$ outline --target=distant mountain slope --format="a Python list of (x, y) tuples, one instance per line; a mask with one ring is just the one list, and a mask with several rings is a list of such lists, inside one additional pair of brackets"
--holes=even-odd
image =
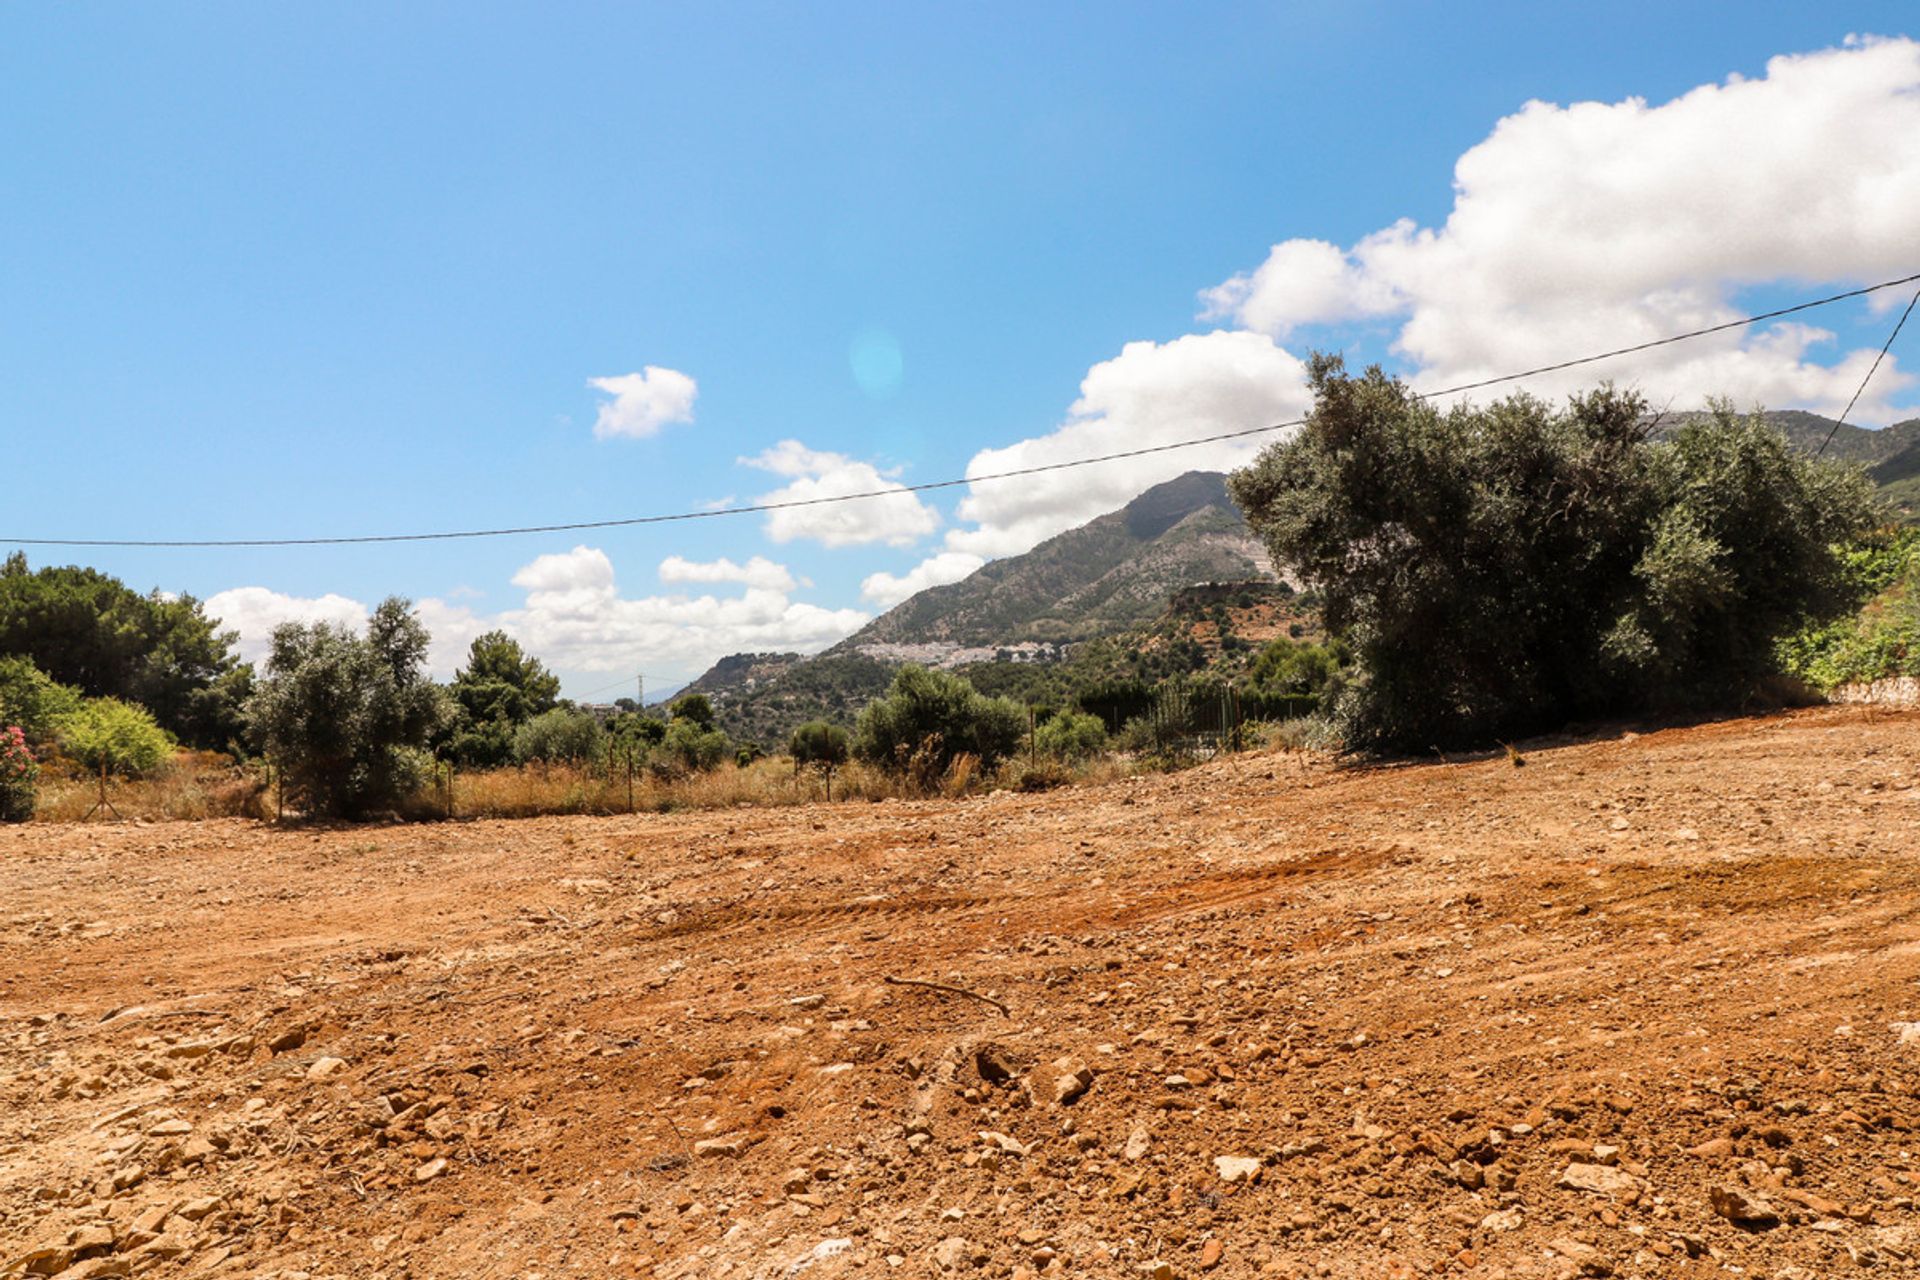
[(991, 650), (1026, 645), (1055, 646), (1126, 629), (1157, 617), (1173, 591), (1200, 581), (1274, 579), (1267, 555), (1232, 504), (1221, 473), (1193, 471), (1145, 491), (1126, 506), (1039, 544), (1028, 552), (989, 563), (963, 581), (922, 591), (867, 625), (829, 652), (891, 656), (910, 648)]
[[(1872, 469), (1920, 443), (1920, 419), (1911, 419), (1876, 430), (1842, 423), (1835, 431), (1836, 420), (1800, 410), (1765, 411), (1762, 415), (1769, 424), (1780, 430), (1795, 447), (1808, 452), (1818, 451), (1832, 432), (1832, 439), (1823, 456), (1832, 459), (1861, 463)], [(1668, 434), (1683, 423), (1706, 416), (1704, 412), (1666, 415), (1656, 434)]]

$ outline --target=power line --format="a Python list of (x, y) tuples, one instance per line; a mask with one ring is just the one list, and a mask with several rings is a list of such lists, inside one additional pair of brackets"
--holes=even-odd
[(1908, 304), (1844, 410), (1815, 455), (1816, 459), (1821, 456), (1847, 418), (1884, 358), (1914, 308), (1916, 302), (1920, 302), (1920, 291), (1916, 291), (1914, 298)]
[[(0, 538), (0, 545), (145, 548), (249, 548), (380, 544), (456, 540), (598, 530), (718, 518), (888, 497), (1017, 478), (1167, 452), (1274, 432), (1303, 424), (1303, 418), (1065, 461), (855, 493), (612, 519), (421, 533), (318, 537), (230, 539), (128, 539)], [(1417, 394), (1417, 399), (1439, 398), (1577, 367), (1748, 326), (1920, 281), (1920, 272), (1726, 322), (1590, 355)]]

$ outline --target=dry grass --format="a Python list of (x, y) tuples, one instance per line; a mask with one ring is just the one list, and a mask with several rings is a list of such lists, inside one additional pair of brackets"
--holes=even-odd
[[(827, 778), (813, 768), (796, 769), (789, 759), (769, 756), (742, 768), (729, 764), (709, 772), (668, 777), (636, 770), (630, 789), (625, 772), (557, 766), (513, 767), (453, 774), (453, 814), (460, 818), (503, 818), (792, 806), (828, 800)], [(106, 798), (124, 819), (177, 820), (237, 816), (270, 819), (276, 815), (276, 797), (262, 769), (237, 767), (223, 755), (183, 752), (148, 778), (110, 780)], [(836, 802), (941, 796), (955, 798), (1004, 786), (1027, 789), (1109, 780), (1139, 771), (1140, 765), (1122, 758), (1104, 756), (1073, 767), (1042, 758), (1034, 770), (1022, 756), (993, 771), (982, 770), (976, 757), (962, 756), (942, 775), (924, 782), (854, 762), (832, 772), (830, 798)], [(100, 797), (97, 779), (51, 771), (43, 773), (35, 822), (72, 822), (84, 819)], [(446, 816), (447, 796), (437, 781), (410, 799), (402, 817), (430, 820)], [(94, 820), (112, 819), (103, 809)]]
[[(814, 768), (796, 769), (789, 759), (769, 757), (743, 767), (727, 765), (706, 773), (663, 778), (642, 770), (633, 776), (630, 800), (626, 774), (565, 767), (502, 768), (454, 775), (454, 816), (498, 818), (572, 814), (606, 814), (640, 811), (662, 812), (747, 807), (782, 807), (828, 800), (826, 778)], [(982, 771), (975, 757), (963, 756), (941, 777), (925, 788), (905, 777), (855, 762), (834, 771), (831, 781), (832, 801), (869, 801), (939, 794), (950, 798), (1019, 783), (1025, 762), (1013, 762), (996, 772)], [(1127, 762), (1103, 759), (1073, 770), (1062, 768), (1056, 781), (1107, 780), (1133, 770)], [(445, 812), (444, 791), (419, 796), (415, 816), (439, 816)]]
[[(214, 753), (182, 752), (148, 776), (137, 779), (109, 779), (105, 796), (114, 811), (125, 819), (178, 820), (241, 816), (260, 818), (271, 816), (272, 800), (262, 772), (237, 766), (228, 757)], [(99, 779), (50, 769), (42, 773), (34, 819), (37, 823), (79, 821), (100, 801)], [(94, 818), (114, 816), (103, 808)]]

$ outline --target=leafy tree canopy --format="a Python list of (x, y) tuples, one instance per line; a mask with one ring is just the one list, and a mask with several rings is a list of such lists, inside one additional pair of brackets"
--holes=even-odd
[(1028, 722), (1024, 709), (1009, 699), (984, 697), (965, 679), (947, 672), (909, 665), (898, 670), (887, 695), (869, 704), (859, 716), (854, 737), (855, 755), (878, 766), (930, 780), (944, 774), (958, 755), (972, 754), (988, 769), (1014, 752), (1024, 737)]
[(1805, 459), (1758, 419), (1740, 419), (1725, 406), (1658, 443), (1648, 441), (1644, 402), (1612, 387), (1573, 397), (1561, 410), (1522, 394), (1485, 407), (1436, 408), (1376, 368), (1352, 378), (1337, 357), (1316, 356), (1310, 366), (1317, 402), (1304, 428), (1232, 478), (1233, 495), (1276, 559), (1322, 595), (1328, 627), (1349, 642), (1359, 673), (1336, 697), (1336, 715), (1354, 746), (1406, 750), (1489, 742), (1584, 717), (1738, 701), (1776, 668), (1775, 642), (1802, 622), (1846, 606), (1848, 594), (1836, 545), (1873, 524), (1878, 511), (1859, 471)]
[(310, 813), (355, 818), (393, 807), (416, 783), (417, 753), (453, 715), (444, 692), (425, 675), (429, 635), (404, 599), (389, 598), (376, 609), (363, 636), (338, 625), (289, 623), (275, 629), (264, 678), (247, 706), (256, 738), (280, 766), (289, 794)]
[(467, 665), (457, 672), (448, 689), (458, 711), (447, 746), (448, 753), (463, 764), (489, 766), (505, 763), (515, 755), (515, 730), (556, 706), (560, 682), (539, 660), (524, 652), (518, 642), (499, 630), (479, 636), (471, 643)]
[(571, 708), (555, 707), (525, 722), (515, 733), (513, 741), (513, 758), (522, 763), (533, 761), (580, 764), (596, 759), (602, 748), (604, 733), (600, 724), (591, 714)]
[(236, 632), (222, 631), (193, 596), (140, 595), (110, 575), (79, 566), (47, 567), (31, 572), (23, 555), (13, 554), (0, 567), (0, 655), (24, 656), (56, 683), (74, 686), (87, 696), (121, 698), (146, 706), (161, 726), (193, 745), (224, 748), (241, 730), (240, 708), (250, 689), (250, 673), (232, 653)]
[(174, 743), (145, 709), (111, 698), (88, 699), (59, 723), (59, 739), (62, 749), (91, 773), (104, 771), (122, 776), (139, 776), (154, 771), (174, 753)]
[(78, 690), (51, 680), (26, 657), (0, 657), (0, 730), (12, 726), (20, 728), (28, 744), (39, 745), (52, 740), (61, 721), (79, 709), (82, 699)]
[(673, 703), (670, 710), (673, 719), (690, 721), (704, 728), (710, 729), (714, 727), (715, 713), (711, 701), (706, 695), (697, 693), (684, 696)]

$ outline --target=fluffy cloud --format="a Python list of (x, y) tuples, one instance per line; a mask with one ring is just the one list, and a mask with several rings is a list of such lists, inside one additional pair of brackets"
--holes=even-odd
[[(783, 567), (758, 558), (735, 568), (745, 589), (739, 596), (673, 595), (632, 598), (621, 596), (610, 559), (599, 549), (579, 545), (566, 553), (540, 556), (517, 572), (512, 581), (527, 592), (524, 607), (504, 611), (492, 620), (553, 666), (574, 671), (621, 671), (645, 669), (654, 674), (692, 674), (721, 655), (744, 650), (814, 651), (842, 638), (867, 620), (867, 614), (853, 609), (832, 610), (789, 599), (792, 578)], [(661, 566), (663, 579), (673, 572), (711, 573), (715, 567), (674, 559)]]
[(785, 440), (757, 455), (740, 458), (738, 462), (790, 479), (788, 484), (755, 500), (761, 503), (797, 502), (879, 491), (887, 496), (768, 512), (764, 530), (776, 544), (809, 538), (830, 547), (880, 543), (903, 547), (936, 530), (940, 516), (903, 486), (870, 464), (835, 453), (811, 450), (797, 440)]
[[(1843, 48), (1772, 59), (1764, 76), (1699, 87), (1668, 103), (1528, 103), (1457, 161), (1452, 213), (1439, 229), (1398, 221), (1343, 250), (1321, 241), (1290, 240), (1274, 246), (1263, 264), (1202, 294), (1207, 313), (1280, 337), (1300, 326), (1390, 316), (1398, 326), (1396, 350), (1416, 365), (1418, 386), (1453, 385), (1735, 319), (1749, 310), (1735, 302), (1740, 289), (1769, 284), (1864, 283), (1912, 271), (1920, 193), (1920, 42), (1853, 39)], [(1528, 389), (1553, 396), (1609, 376), (1687, 408), (1716, 393), (1744, 402), (1838, 413), (1870, 364), (1873, 351), (1835, 352), (1828, 332), (1801, 323), (1724, 334), (1532, 381)], [(1888, 359), (1856, 414), (1866, 423), (1894, 416), (1892, 397), (1910, 381)], [(1902, 303), (1889, 292), (1876, 299), (1882, 310)]]
[(261, 664), (269, 651), (272, 631), (281, 624), (324, 622), (356, 628), (363, 626), (371, 611), (365, 604), (333, 593), (311, 598), (291, 596), (264, 587), (252, 586), (224, 590), (205, 600), (205, 612), (239, 634), (236, 649), (244, 661)]
[(648, 365), (640, 373), (589, 379), (588, 385), (614, 398), (599, 405), (594, 428), (595, 437), (603, 439), (613, 437), (643, 438), (653, 435), (667, 424), (692, 422), (698, 389), (694, 378), (673, 369)]
[(979, 569), (986, 561), (981, 555), (962, 551), (943, 551), (928, 558), (903, 575), (896, 575), (882, 571), (868, 575), (861, 583), (862, 598), (881, 608), (888, 608), (927, 588), (960, 581)]
[[(1286, 421), (1303, 415), (1310, 403), (1303, 364), (1265, 335), (1241, 330), (1183, 336), (1167, 343), (1135, 342), (1088, 372), (1065, 423), (1047, 435), (976, 453), (967, 468), (969, 477), (1198, 438)], [(1242, 465), (1280, 433), (1271, 433), (1073, 469), (971, 486), (957, 513), (976, 527), (949, 531), (948, 550), (990, 557), (1022, 552), (1046, 538), (1125, 504), (1149, 486), (1193, 469), (1223, 469)]]
[[(540, 555), (514, 573), (512, 583), (526, 593), (523, 605), (490, 614), (444, 599), (419, 600), (415, 608), (432, 636), (427, 662), (435, 677), (446, 678), (465, 662), (472, 639), (487, 631), (502, 629), (551, 666), (568, 672), (646, 672), (668, 680), (693, 675), (724, 654), (750, 650), (815, 651), (856, 630), (870, 615), (855, 609), (828, 609), (789, 598), (798, 581), (785, 567), (757, 556), (740, 566), (724, 560), (704, 564), (670, 556), (660, 567), (664, 582), (740, 583), (741, 595), (673, 594), (629, 598), (621, 595), (611, 559), (599, 548), (576, 546), (568, 552)], [(263, 659), (273, 626), (286, 621), (330, 621), (360, 628), (370, 612), (364, 604), (334, 595), (302, 599), (255, 586), (220, 592), (207, 601), (207, 610), (241, 632), (240, 651), (252, 662)]]
[(787, 567), (759, 556), (751, 557), (744, 566), (724, 557), (712, 562), (693, 562), (678, 556), (671, 556), (660, 563), (659, 576), (663, 583), (739, 583), (751, 587), (782, 592), (792, 592), (799, 584)]

